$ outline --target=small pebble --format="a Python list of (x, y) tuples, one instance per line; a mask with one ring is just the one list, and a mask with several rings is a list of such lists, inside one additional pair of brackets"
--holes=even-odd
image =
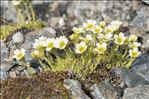
[(9, 77), (8, 76), (5, 70), (0, 70), (0, 80), (5, 80)]
[(12, 70), (9, 74), (10, 77), (15, 78), (16, 77), (16, 73), (13, 71)]
[(60, 18), (59, 23), (60, 26), (64, 26), (65, 24), (65, 22), (63, 18)]
[(20, 43), (24, 41), (24, 37), (21, 32), (19, 32), (15, 33), (12, 37), (12, 40), (16, 43)]

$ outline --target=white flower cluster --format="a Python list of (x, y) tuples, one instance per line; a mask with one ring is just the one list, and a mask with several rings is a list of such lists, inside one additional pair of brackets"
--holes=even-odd
[[(84, 40), (88, 39), (86, 40), (91, 41), (95, 41), (96, 45), (96, 47), (94, 51), (96, 51), (100, 54), (104, 53), (105, 50), (106, 52), (107, 46), (107, 42), (110, 40), (112, 40), (113, 32), (117, 30), (118, 30), (118, 29), (122, 23), (123, 22), (117, 21), (112, 21), (110, 25), (106, 26), (106, 23), (103, 21), (98, 24), (97, 23), (95, 20), (89, 20), (85, 23), (83, 23), (83, 27), (78, 27), (80, 28), (75, 27), (71, 30), (75, 33), (70, 36), (70, 39), (74, 40), (75, 38), (78, 39), (78, 38)], [(85, 52), (85, 49), (86, 51), (88, 45), (85, 43), (89, 43), (87, 42), (81, 41), (76, 44), (76, 53), (82, 54), (81, 53)], [(82, 36), (83, 34), (83, 38)], [(100, 42), (97, 42), (98, 41)], [(78, 50), (79, 49), (81, 50)]]
[[(141, 46), (141, 44), (137, 42), (137, 38), (135, 35), (131, 35), (128, 37), (125, 36), (124, 33), (118, 31), (122, 23), (121, 21), (116, 21), (118, 20), (113, 21), (109, 24), (108, 25), (103, 21), (102, 21), (99, 23), (98, 23), (94, 20), (89, 20), (85, 23), (83, 23), (82, 27), (73, 27), (73, 29), (72, 29), (74, 33), (70, 36), (70, 38), (73, 42), (75, 46), (74, 48), (74, 52), (78, 54), (81, 54), (88, 50), (86, 49), (92, 49), (88, 51), (91, 51), (96, 52), (99, 54), (104, 54), (109, 47), (113, 47), (109, 44), (113, 43), (117, 46), (122, 46), (129, 47), (128, 50), (129, 48), (128, 54), (129, 52), (129, 56), (134, 58), (139, 56), (141, 52), (137, 48)], [(46, 51), (50, 51), (54, 48), (61, 49), (59, 50), (65, 49), (68, 43), (69, 43), (67, 38), (65, 36), (61, 36), (56, 38), (49, 38), (42, 36), (37, 39), (36, 39), (34, 44), (33, 45), (34, 51), (32, 52), (32, 56), (38, 56), (42, 57), (44, 55), (40, 53)], [(19, 50), (17, 49), (14, 54), (15, 54), (14, 57), (19, 60), (23, 58), (25, 54), (25, 52), (23, 49)]]
[[(54, 48), (63, 49), (65, 48), (68, 42), (68, 39), (64, 36), (57, 37), (56, 39), (54, 38), (49, 38), (42, 36), (37, 39), (35, 39), (35, 43), (33, 45), (34, 51), (30, 54), (34, 57), (42, 57), (44, 56), (42, 52), (46, 51), (50, 51)], [(18, 59), (16, 60), (21, 60), (25, 55), (25, 49), (21, 48), (20, 50), (18, 49), (17, 48), (14, 52), (14, 54), (13, 58)]]
[(41, 49), (46, 49), (46, 51), (51, 51), (55, 46), (55, 48), (64, 49), (66, 46), (68, 42), (68, 39), (64, 36), (57, 37), (56, 39), (54, 38), (49, 38), (42, 36), (40, 37), (37, 39), (36, 38), (34, 45), (33, 43), (33, 48), (37, 50), (41, 50), (39, 49), (43, 50)]
[(50, 51), (54, 48), (63, 49), (65, 48), (68, 42), (68, 40), (65, 36), (61, 36), (56, 38), (49, 38), (42, 36), (40, 37), (37, 39), (36, 39), (34, 44), (33, 45), (33, 49), (34, 47), (35, 51), (33, 51), (32, 56), (36, 56), (40, 54), (40, 51)]
[[(76, 53), (82, 54), (81, 53), (85, 52), (85, 51), (89, 46), (86, 41), (95, 42), (90, 44), (95, 46), (94, 51), (99, 52), (97, 53), (102, 54), (106, 51), (108, 44), (110, 41), (115, 43), (115, 44), (119, 46), (126, 45), (127, 45), (126, 42), (127, 41), (129, 42), (130, 52), (129, 50), (129, 55), (132, 57), (138, 57), (140, 55), (140, 51), (138, 51), (138, 47), (142, 45), (141, 44), (137, 42), (136, 43), (137, 37), (135, 35), (131, 35), (129, 38), (124, 35), (124, 33), (120, 32), (119, 31), (120, 26), (121, 28), (122, 22), (117, 20), (111, 22), (110, 24), (106, 25), (107, 24), (103, 21), (102, 21), (99, 23), (98, 23), (94, 20), (87, 20), (87, 22), (85, 23), (83, 23), (82, 27), (75, 27), (72, 29), (74, 33), (70, 37), (71, 40), (78, 41), (80, 41), (75, 44), (76, 46)], [(81, 40), (78, 40), (79, 39)]]
[(129, 40), (129, 48), (130, 46), (129, 55), (132, 57), (138, 57), (141, 53), (138, 49), (138, 47), (142, 46), (140, 45), (142, 44), (137, 42), (137, 37), (134, 35), (130, 35)]

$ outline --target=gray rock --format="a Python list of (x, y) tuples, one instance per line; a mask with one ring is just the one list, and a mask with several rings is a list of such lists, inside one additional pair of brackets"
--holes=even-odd
[(5, 43), (2, 41), (0, 41), (1, 46), (0, 44), (1, 49), (0, 47), (1, 53), (0, 61), (1, 65), (1, 69), (5, 71), (9, 70), (12, 66), (12, 64), (8, 59), (8, 48), (7, 48)]
[(98, 84), (97, 86), (96, 84), (92, 86), (92, 89), (94, 89), (90, 92), (93, 98), (94, 99), (106, 99), (104, 97), (98, 88)]
[(62, 17), (53, 17), (49, 20), (50, 22), (49, 21), (50, 25), (50, 26), (55, 27), (58, 25), (59, 21), (61, 18)]
[(106, 82), (104, 83), (100, 84), (102, 85), (94, 84), (95, 85), (91, 86), (91, 90), (90, 94), (92, 95), (93, 99), (118, 99), (119, 95), (117, 94), (119, 94), (116, 89), (116, 88), (111, 85), (110, 83)]
[(10, 1), (4, 0), (2, 0), (0, 5), (2, 9), (0, 12), (1, 12), (1, 16), (7, 20), (13, 22), (17, 22), (18, 20), (15, 8)]
[(22, 45), (23, 48), (31, 50), (29, 49), (32, 49), (32, 44), (34, 43), (35, 39), (39, 38), (40, 36), (44, 36), (52, 38), (56, 37), (56, 31), (52, 28), (50, 27), (46, 27), (46, 28), (41, 29), (37, 31), (27, 33), (25, 36), (25, 41)]
[[(101, 12), (99, 11), (102, 11), (105, 7), (102, 6), (106, 3), (104, 2), (89, 2), (85, 1), (83, 2), (73, 2), (69, 3), (67, 10), (68, 16), (70, 18), (73, 20), (73, 19), (77, 19), (78, 21), (82, 23), (82, 21), (83, 23), (85, 19), (94, 18), (98, 16), (99, 17), (100, 17), (101, 20), (101, 14), (100, 16), (97, 15)], [(101, 4), (101, 7), (100, 5), (97, 4)], [(100, 10), (99, 7), (100, 6)]]
[(8, 77), (8, 75), (5, 70), (0, 70), (0, 80), (6, 80)]
[(66, 79), (68, 80), (64, 80), (64, 85), (69, 91), (70, 89), (70, 91), (72, 95), (72, 99), (90, 99), (83, 91), (81, 88), (81, 84), (76, 80)]
[(146, 34), (142, 36), (143, 40), (143, 44), (142, 47), (145, 48), (149, 48), (149, 34)]
[(22, 65), (18, 66), (14, 69), (19, 72), (24, 70), (25, 68), (25, 66), (20, 66)]
[(143, 77), (145, 77), (143, 78), (149, 81), (149, 55), (147, 54), (145, 54), (141, 56), (136, 59), (132, 66), (132, 70), (135, 72), (139, 75)]
[(18, 43), (22, 43), (24, 41), (24, 37), (22, 33), (20, 32), (16, 32), (18, 33), (13, 34), (12, 38), (13, 42)]
[(10, 62), (6, 61), (3, 61), (5, 62), (1, 62), (1, 69), (7, 71), (13, 66), (12, 62), (8, 61)]
[(1, 56), (0, 60), (1, 62), (6, 61), (7, 57), (7, 54), (8, 50), (5, 43), (2, 41), (0, 41), (0, 44)]
[(28, 62), (29, 62), (34, 59), (32, 57), (31, 55), (32, 50), (31, 52), (31, 50), (26, 50), (25, 57), (25, 61)]
[(132, 26), (140, 28), (145, 28), (143, 27), (147, 25), (147, 21), (149, 17), (149, 8), (147, 7), (142, 7), (140, 11), (139, 11), (137, 15), (130, 24)]
[(149, 0), (142, 0), (144, 3), (149, 4)]
[(141, 85), (143, 86), (139, 86), (132, 88), (127, 88), (125, 89), (123, 99), (149, 99), (149, 85)]
[(144, 84), (149, 85), (149, 82), (143, 78), (143, 77), (138, 75), (134, 72), (130, 71), (129, 69), (123, 68), (117, 68), (113, 70), (118, 77), (120, 77), (121, 80), (129, 87), (134, 87), (139, 85), (143, 85)]
[(95, 2), (97, 1), (93, 2), (95, 1), (91, 2), (87, 2), (86, 1), (82, 2), (73, 2), (69, 3), (67, 10), (68, 17), (72, 19), (71, 21), (75, 19), (77, 19), (80, 23), (84, 22), (84, 20), (88, 19), (92, 18), (90, 19), (94, 19), (101, 21), (103, 19), (107, 22), (111, 21), (112, 19), (116, 19), (129, 21), (132, 20), (132, 14), (134, 15), (132, 8), (132, 1), (121, 1), (117, 2), (113, 1), (101, 1)]

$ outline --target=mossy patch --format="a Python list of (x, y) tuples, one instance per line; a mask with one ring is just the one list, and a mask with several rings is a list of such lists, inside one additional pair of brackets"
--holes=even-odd
[(107, 80), (113, 84), (118, 85), (121, 83), (121, 80), (113, 73), (108, 69), (103, 65), (105, 64), (99, 64), (98, 68), (91, 74), (84, 79), (84, 80), (77, 76), (69, 73), (70, 72), (53, 72), (49, 71), (44, 73), (37, 74), (30, 78), (24, 77), (11, 78), (5, 81), (2, 81), (1, 84), (0, 89), (1, 87), (1, 99), (71, 99), (70, 97), (69, 90), (66, 89), (63, 85), (64, 78), (65, 79), (72, 79), (77, 80), (82, 84), (82, 88), (85, 93), (89, 96), (90, 96), (90, 87), (94, 84), (99, 84), (106, 80)]
[(7, 37), (17, 30), (18, 30), (24, 27), (25, 28), (29, 30), (37, 30), (43, 27), (44, 27), (44, 25), (41, 21), (37, 20), (38, 21), (31, 21), (27, 23), (21, 24), (23, 23), (19, 24), (13, 24), (5, 25), (1, 25), (0, 32), (0, 40), (4, 40), (8, 38)]
[(66, 77), (67, 79), (67, 73), (61, 72), (45, 72), (47, 73), (42, 73), (34, 76), (31, 78), (23, 77), (15, 78), (11, 78), (5, 81), (2, 81), (1, 84), (1, 99), (52, 99), (49, 97), (56, 97), (56, 99), (68, 99), (68, 92), (63, 85), (63, 81)]

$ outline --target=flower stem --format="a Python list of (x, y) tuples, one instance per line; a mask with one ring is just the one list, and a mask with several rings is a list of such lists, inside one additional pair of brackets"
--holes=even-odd
[(32, 20), (29, 9), (28, 4), (28, 2), (23, 3), (25, 4), (25, 7), (27, 11), (28, 17), (30, 21)]
[(21, 13), (21, 10), (17, 7), (16, 7), (18, 18), (19, 16), (20, 23), (24, 24), (25, 23), (25, 19)]
[(39, 62), (41, 65), (41, 66), (44, 70), (45, 71), (49, 70), (48, 69), (48, 67), (47, 69), (44, 63), (43, 65), (43, 63), (40, 59)]
[(130, 58), (128, 62), (125, 66), (126, 68), (130, 68), (130, 67), (135, 59), (136, 58)]
[(51, 69), (52, 69), (52, 65), (50, 61), (45, 57), (43, 59), (48, 63)]
[(31, 12), (32, 18), (32, 19), (34, 22), (36, 18), (35, 17), (35, 12), (32, 5), (30, 4), (32, 3), (29, 3), (29, 7)]

